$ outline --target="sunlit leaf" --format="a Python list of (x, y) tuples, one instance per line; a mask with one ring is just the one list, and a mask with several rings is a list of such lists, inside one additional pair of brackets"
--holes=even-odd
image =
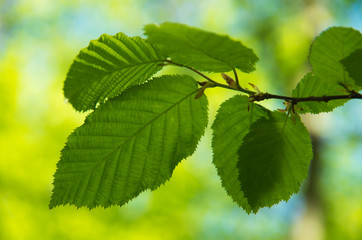
[(233, 70), (233, 68), (237, 68), (244, 72), (252, 72), (255, 68), (255, 64), (258, 59), (252, 50), (243, 45), (240, 41), (232, 40), (228, 35), (220, 35), (182, 24), (176, 23), (164, 23), (159, 26), (152, 24), (145, 26), (145, 33), (150, 38), (146, 39), (153, 44), (159, 46), (166, 54), (170, 56), (172, 61), (189, 66), (190, 66), (202, 71), (215, 72), (225, 72)]
[(353, 87), (355, 84), (353, 80), (348, 75), (340, 61), (348, 56), (357, 49), (362, 48), (362, 34), (358, 31), (351, 28), (339, 27), (333, 27), (323, 32), (316, 38), (311, 47), (309, 60), (313, 68), (313, 72), (315, 72), (321, 80), (326, 81), (332, 84), (337, 84), (341, 83), (347, 86)]
[(310, 135), (298, 117), (294, 124), (290, 117), (286, 122), (286, 114), (278, 112), (270, 112), (269, 118), (261, 118), (251, 125), (249, 133), (244, 138), (243, 143), (238, 151), (239, 161), (237, 166), (239, 171), (239, 179), (241, 184), (241, 188), (253, 212), (257, 212), (259, 208), (271, 206), (283, 200), (288, 200), (292, 194), (298, 192), (301, 184), (307, 177), (310, 162), (313, 156)]
[(249, 100), (246, 96), (237, 95), (222, 104), (219, 109), (215, 120), (212, 126), (213, 132), (212, 146), (213, 150), (213, 162), (216, 167), (222, 182), (222, 185), (226, 191), (239, 206), (243, 207), (245, 211), (250, 212), (251, 208), (241, 189), (241, 186), (239, 180), (239, 175), (237, 167), (238, 159), (238, 150), (242, 143), (244, 136), (248, 133), (251, 123), (262, 117), (267, 115), (268, 110), (256, 104), (254, 104), (253, 110), (248, 111)]
[[(345, 95), (349, 93), (342, 87), (335, 84), (332, 84), (326, 81), (320, 80), (316, 75), (312, 73), (307, 73), (303, 78), (298, 84), (292, 93), (292, 97), (317, 97), (337, 95)], [(298, 111), (301, 113), (312, 113), (316, 114), (322, 112), (330, 112), (335, 108), (342, 105), (349, 100), (334, 100), (326, 102), (322, 101), (318, 102), (314, 101), (307, 101), (298, 103), (297, 106), (303, 110)]]
[(162, 68), (159, 64), (167, 58), (159, 52), (159, 51), (139, 37), (127, 37), (124, 33), (119, 33), (113, 36), (104, 34), (97, 40), (91, 41), (88, 47), (81, 50), (72, 64), (67, 75), (64, 85), (64, 94), (75, 109), (82, 111), (96, 108), (97, 103), (103, 103), (105, 99), (116, 96), (129, 87), (144, 82)]
[(85, 123), (71, 134), (64, 149), (55, 174), (54, 187), (50, 208), (60, 205), (69, 204), (79, 207), (84, 206), (91, 208), (98, 206), (122, 205), (142, 192), (147, 189), (155, 189), (171, 177), (173, 170), (180, 161), (193, 153), (207, 125), (207, 100), (205, 95), (195, 101), (194, 97), (197, 91), (197, 85), (195, 80), (188, 76), (164, 76), (155, 79), (143, 85), (131, 88), (119, 96), (104, 103), (86, 118)]

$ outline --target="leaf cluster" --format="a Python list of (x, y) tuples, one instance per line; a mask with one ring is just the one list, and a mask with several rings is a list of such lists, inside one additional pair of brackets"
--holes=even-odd
[[(298, 114), (328, 112), (341, 105), (352, 98), (362, 98), (358, 91), (362, 88), (361, 71), (362, 34), (354, 29), (341, 27), (333, 27), (321, 33), (312, 44), (309, 59), (313, 70), (306, 74), (293, 91), (291, 98), (264, 93), (254, 86), (254, 91), (240, 87), (236, 69), (246, 73), (252, 72), (258, 59), (252, 49), (226, 35), (221, 35), (176, 23), (165, 23), (158, 26), (153, 24), (144, 27), (147, 38), (129, 37), (122, 33), (111, 36), (105, 34), (80, 51), (70, 68), (64, 84), (64, 95), (77, 111), (92, 111), (86, 118), (84, 123), (69, 136), (61, 155), (54, 178), (54, 188), (49, 208), (67, 204), (92, 208), (99, 206), (123, 205), (147, 189), (154, 190), (170, 179), (175, 168), (182, 160), (192, 155), (208, 124), (208, 103), (205, 90), (211, 87), (221, 87), (241, 92), (222, 104), (212, 125), (213, 135), (212, 141), (213, 161), (223, 186), (230, 197), (247, 212), (256, 212), (263, 207), (269, 207), (283, 200), (287, 201), (291, 195), (299, 191), (301, 183), (307, 178), (309, 165), (313, 155), (309, 134)], [(159, 70), (170, 65), (187, 68), (205, 78), (206, 82), (198, 82), (190, 75), (164, 75), (152, 78)], [(285, 111), (272, 111), (259, 105), (257, 101), (273, 97), (286, 100)], [(221, 73), (227, 84), (211, 79), (202, 72)], [(234, 79), (223, 73), (234, 71)]]

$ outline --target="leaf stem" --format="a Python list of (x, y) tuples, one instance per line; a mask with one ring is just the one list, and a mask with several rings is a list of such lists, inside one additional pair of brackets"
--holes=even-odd
[(234, 74), (237, 87), (239, 90), (243, 88), (240, 86), (240, 85), (237, 73), (235, 69), (236, 68), (233, 68), (233, 72)]

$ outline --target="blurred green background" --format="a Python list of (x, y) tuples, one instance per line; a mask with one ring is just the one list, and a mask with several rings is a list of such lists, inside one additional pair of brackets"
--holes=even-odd
[[(0, 0), (0, 239), (217, 239), (362, 239), (362, 103), (355, 100), (331, 113), (304, 117), (305, 121), (313, 136), (318, 158), (314, 162), (309, 179), (298, 194), (294, 195), (287, 203), (283, 202), (273, 207), (260, 210), (258, 214), (248, 215), (233, 202), (222, 188), (216, 170), (212, 164), (211, 131), (207, 131), (194, 155), (180, 164), (176, 169), (171, 180), (154, 192), (145, 192), (123, 207), (98, 208), (91, 211), (68, 206), (47, 210), (52, 188), (52, 179), (61, 150), (72, 130), (82, 124), (85, 114), (77, 113), (63, 98), (62, 87), (68, 68), (79, 50), (103, 33), (113, 34), (123, 32), (130, 36), (141, 35), (144, 24), (171, 21), (184, 23), (220, 33), (224, 33), (241, 40), (249, 47), (253, 48), (260, 59), (255, 74), (240, 74), (242, 83), (253, 82), (263, 91), (289, 95), (299, 79), (310, 69), (307, 60), (310, 43), (319, 32), (333, 25), (353, 27), (362, 31), (362, 1), (358, 0), (296, 0), (292, 1), (282, 0), (267, 1), (257, 0), (152, 0)], [(215, 115), (215, 111), (218, 105), (233, 94), (222, 90), (208, 90), (211, 120)], [(265, 104), (274, 109), (283, 107), (281, 101), (269, 101)], [(211, 75), (215, 79), (220, 79), (220, 75)], [(175, 68), (165, 71), (181, 71)]]

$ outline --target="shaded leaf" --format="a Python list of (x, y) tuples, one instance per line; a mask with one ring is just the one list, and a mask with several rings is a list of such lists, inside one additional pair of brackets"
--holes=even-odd
[(245, 211), (250, 212), (251, 208), (241, 189), (237, 164), (239, 160), (238, 151), (242, 143), (244, 136), (248, 133), (251, 122), (253, 122), (262, 117), (267, 115), (268, 110), (255, 103), (252, 109), (252, 120), (248, 109), (249, 99), (245, 96), (237, 95), (221, 104), (212, 127), (213, 131), (212, 147), (213, 149), (213, 162), (217, 169), (218, 174), (226, 191), (239, 206), (243, 207)]
[(207, 100), (204, 95), (199, 100), (194, 99), (197, 89), (196, 81), (188, 76), (164, 76), (155, 79), (143, 85), (131, 88), (119, 96), (104, 103), (86, 118), (85, 123), (71, 134), (63, 150), (54, 178), (54, 186), (50, 208), (60, 205), (70, 204), (79, 207), (86, 206), (90, 208), (101, 206), (122, 205), (142, 192), (147, 189), (155, 189), (171, 177), (173, 170), (180, 161), (193, 153), (207, 125)]
[(333, 27), (323, 32), (316, 38), (311, 47), (309, 58), (309, 60), (312, 66), (313, 70), (321, 80), (326, 81), (332, 84), (337, 84), (341, 83), (349, 87), (354, 87), (355, 85), (354, 81), (349, 77), (340, 61), (348, 56), (357, 49), (362, 48), (362, 34), (358, 31), (351, 28), (339, 27)]
[(358, 49), (350, 54), (349, 56), (341, 60), (342, 63), (349, 74), (349, 75), (355, 82), (355, 84), (362, 88), (362, 49)]
[(202, 71), (215, 72), (227, 72), (237, 68), (244, 72), (252, 72), (255, 68), (255, 64), (258, 59), (252, 50), (243, 45), (240, 41), (232, 40), (228, 35), (220, 35), (182, 24), (176, 23), (164, 23), (159, 26), (152, 24), (145, 26), (145, 34), (150, 38), (146, 39), (151, 43), (160, 47), (166, 54), (170, 56), (172, 61), (189, 66), (190, 66)]
[(239, 157), (239, 162), (237, 166), (239, 171), (239, 179), (241, 184), (241, 188), (253, 212), (257, 212), (259, 208), (271, 206), (283, 200), (288, 200), (292, 194), (298, 192), (302, 181), (306, 180), (308, 173), (309, 165), (313, 155), (312, 151), (311, 140), (308, 132), (298, 117), (294, 125), (289, 117), (286, 123), (286, 113), (275, 112), (271, 112), (269, 118), (261, 118), (252, 125), (249, 132), (244, 138), (243, 143), (238, 151)]
[(96, 108), (97, 103), (102, 103), (108, 98), (115, 97), (130, 86), (136, 85), (144, 82), (162, 68), (159, 64), (167, 58), (151, 45), (139, 37), (127, 37), (124, 33), (119, 33), (114, 36), (104, 34), (97, 40), (91, 41), (88, 47), (81, 50), (74, 60), (67, 75), (64, 85), (64, 94), (76, 110), (83, 111)]

